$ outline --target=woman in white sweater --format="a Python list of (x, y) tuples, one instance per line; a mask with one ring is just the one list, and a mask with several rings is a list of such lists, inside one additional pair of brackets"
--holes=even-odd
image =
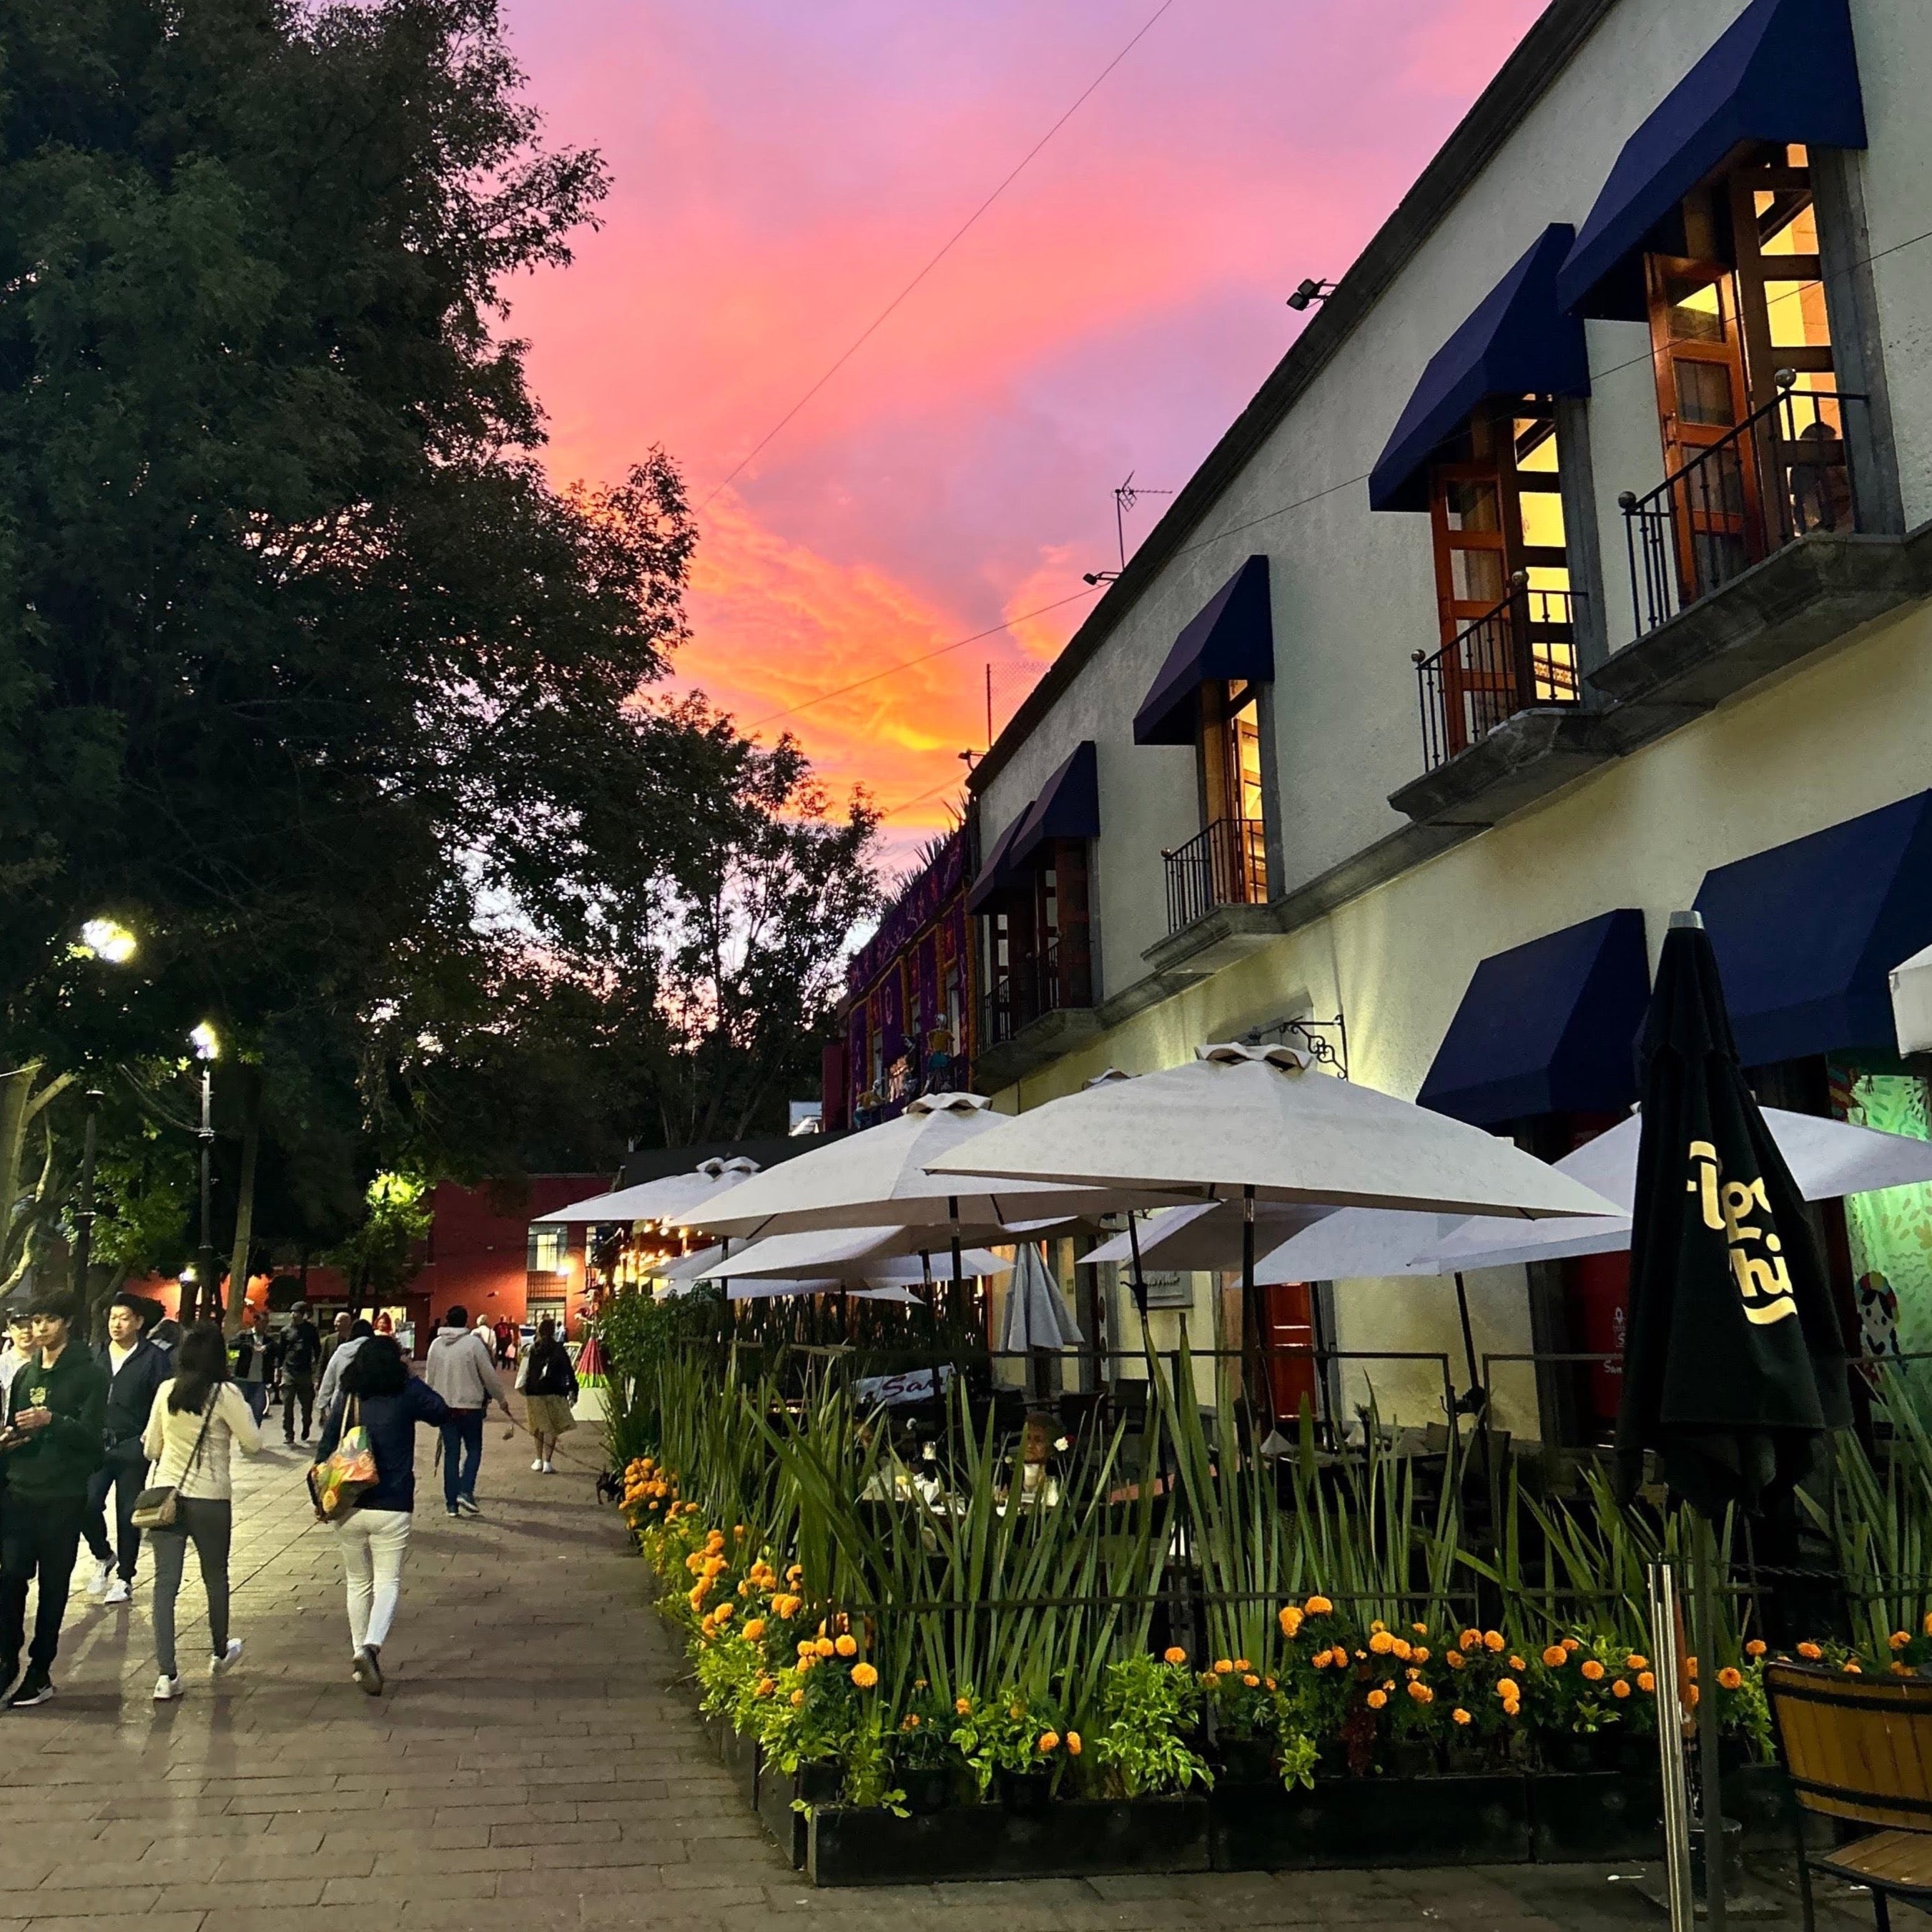
[(170, 1701), (182, 1694), (176, 1649), (176, 1606), (190, 1539), (194, 1543), (208, 1604), (213, 1672), (231, 1670), (242, 1654), (242, 1641), (229, 1636), (229, 1558), (232, 1523), (231, 1450), (236, 1442), (250, 1456), (260, 1450), (262, 1436), (247, 1401), (230, 1379), (226, 1340), (219, 1325), (203, 1323), (187, 1331), (176, 1352), (175, 1376), (159, 1387), (144, 1434), (143, 1447), (153, 1468), (151, 1484), (175, 1488), (177, 1501), (173, 1526), (149, 1532), (156, 1562), (153, 1619), (159, 1672), (153, 1696), (158, 1701)]

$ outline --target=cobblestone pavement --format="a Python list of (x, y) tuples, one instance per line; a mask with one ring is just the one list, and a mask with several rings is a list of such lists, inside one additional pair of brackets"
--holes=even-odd
[[(192, 1562), (182, 1600), (184, 1699), (154, 1706), (146, 1557), (133, 1607), (108, 1610), (76, 1593), (50, 1706), (0, 1716), (0, 1932), (332, 1932), (332, 1928), (644, 1927), (650, 1932), (712, 1932), (732, 1916), (823, 1923), (839, 1932), (1085, 1932), (1204, 1926), (1444, 1929), (1443, 1932), (1573, 1932), (1663, 1925), (1624, 1874), (1584, 1868), (1125, 1879), (813, 1892), (791, 1874), (736, 1798), (670, 1682), (677, 1661), (644, 1604), (644, 1573), (583, 1468), (544, 1479), (493, 1424), (485, 1451), (482, 1521), (449, 1522), (423, 1440), (416, 1528), (401, 1612), (384, 1656), (392, 1694), (370, 1700), (350, 1682), (339, 1571), (328, 1532), (312, 1526), (302, 1492), (303, 1454), (274, 1445), (238, 1481), (234, 1628), (248, 1642), (240, 1671), (214, 1685), (200, 1661), (206, 1631)], [(1868, 1906), (1853, 1900), (1820, 1916), (1828, 1932), (1870, 1924)], [(587, 1432), (564, 1445), (588, 1464)]]

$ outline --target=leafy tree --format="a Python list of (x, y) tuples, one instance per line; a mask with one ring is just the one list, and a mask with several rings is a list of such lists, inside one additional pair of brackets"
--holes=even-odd
[(352, 1235), (326, 1258), (349, 1278), (352, 1306), (392, 1302), (422, 1267), (418, 1246), (428, 1234), (431, 1219), (427, 1185), (416, 1178), (387, 1172), (377, 1176), (368, 1189), (366, 1219)]

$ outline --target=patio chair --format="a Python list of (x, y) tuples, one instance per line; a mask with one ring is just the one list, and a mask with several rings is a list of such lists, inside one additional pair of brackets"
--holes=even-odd
[(1894, 1898), (1922, 1906), (1932, 1904), (1932, 1682), (1915, 1678), (1865, 1678), (1779, 1663), (1768, 1668), (1764, 1681), (1793, 1791), (1803, 1811), (1879, 1828), (1825, 1855), (1807, 1852), (1801, 1816), (1797, 1837), (1798, 1868), (1805, 1932), (1815, 1926), (1810, 1876), (1814, 1869), (1870, 1889), (1878, 1932), (1889, 1932), (1889, 1901)]

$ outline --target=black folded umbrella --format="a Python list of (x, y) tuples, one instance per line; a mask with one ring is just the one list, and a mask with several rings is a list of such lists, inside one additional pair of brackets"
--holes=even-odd
[(1619, 1486), (1627, 1498), (1636, 1490), (1646, 1448), (1659, 1451), (1667, 1484), (1714, 1520), (1732, 1504), (1754, 1511), (1800, 1480), (1811, 1467), (1825, 1431), (1850, 1424), (1846, 1340), (1803, 1200), (1743, 1078), (1710, 940), (1698, 924), (1672, 919), (1640, 1044), (1643, 1114), (1634, 1218), (1628, 1328), (1617, 1436)]

